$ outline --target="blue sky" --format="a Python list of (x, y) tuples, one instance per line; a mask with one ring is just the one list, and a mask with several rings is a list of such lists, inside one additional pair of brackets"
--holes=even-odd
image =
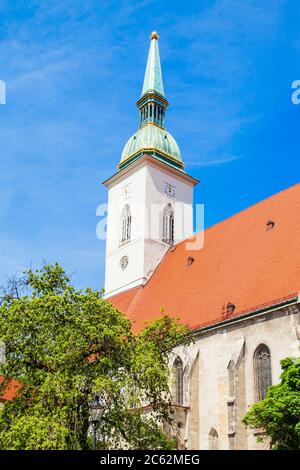
[(205, 203), (205, 225), (209, 226), (299, 181), (299, 148), (300, 106), (291, 104), (291, 83), (300, 78), (300, 2), (295, 0), (230, 0), (174, 1), (46, 0), (34, 1), (0, 0), (0, 79), (7, 83), (7, 104), (0, 107), (0, 284), (8, 276), (31, 266), (40, 266), (43, 260), (61, 262), (77, 286), (100, 288), (103, 284), (105, 244), (96, 238), (96, 209), (99, 203), (106, 201), (106, 190), (100, 183), (115, 172), (123, 146), (138, 126), (138, 113), (135, 103), (140, 96), (151, 31), (158, 30), (165, 91), (170, 104), (167, 116), (167, 128), (179, 143), (187, 171), (202, 181), (195, 191), (195, 202)]

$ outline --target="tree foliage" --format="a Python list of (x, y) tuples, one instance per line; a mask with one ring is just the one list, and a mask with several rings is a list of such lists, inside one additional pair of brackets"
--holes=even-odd
[[(0, 449), (87, 449), (92, 446), (89, 432), (90, 405), (94, 392), (100, 395), (105, 411), (99, 427), (99, 439), (103, 448), (169, 448), (171, 444), (159, 423), (169, 419), (170, 394), (169, 389), (169, 355), (172, 348), (180, 342), (188, 342), (187, 329), (166, 315), (148, 326), (139, 334), (133, 335), (130, 321), (103, 298), (100, 292), (89, 289), (81, 291), (75, 289), (63, 269), (56, 264), (44, 266), (40, 271), (28, 270), (21, 282), (14, 280), (10, 287), (2, 292), (0, 308), (0, 342), (5, 342), (6, 362), (0, 365), (0, 374), (22, 384), (13, 401), (5, 403), (0, 412)], [(145, 412), (145, 403), (152, 409), (151, 413)], [(7, 384), (5, 380), (1, 386), (3, 391)]]
[(300, 358), (295, 359), (287, 358), (281, 361), (282, 372), (280, 383), (269, 388), (266, 398), (260, 402), (253, 405), (244, 418), (243, 422), (253, 428), (263, 428), (268, 436), (271, 437), (272, 449), (289, 450), (300, 450)]

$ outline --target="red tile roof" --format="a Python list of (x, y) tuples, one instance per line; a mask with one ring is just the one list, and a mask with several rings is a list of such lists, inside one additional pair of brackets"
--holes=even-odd
[[(12, 380), (7, 380), (7, 385), (5, 385), (4, 391), (0, 391), (0, 403), (4, 401), (11, 401), (16, 395), (21, 386), (21, 383), (15, 380), (11, 379)], [(2, 384), (4, 380), (4, 376), (0, 376), (0, 385)]]
[[(183, 322), (194, 328), (222, 321), (228, 303), (235, 304), (235, 309), (232, 316), (238, 316), (262, 306), (272, 305), (283, 299), (294, 298), (300, 290), (300, 183), (239, 213), (220, 223), (205, 230), (204, 247), (200, 250), (186, 250), (186, 240), (177, 245), (175, 251), (169, 250), (151, 278), (145, 286), (129, 290), (109, 298), (110, 302), (126, 314), (134, 323), (134, 331), (142, 329), (145, 322), (160, 317), (162, 307), (165, 312), (178, 318)], [(269, 220), (276, 222), (274, 227), (266, 226)], [(194, 262), (188, 266), (188, 257), (194, 258)]]
[(139, 291), (140, 287), (135, 287), (120, 293), (114, 296), (109, 299), (117, 309), (125, 313), (128, 311), (131, 303), (138, 291)]

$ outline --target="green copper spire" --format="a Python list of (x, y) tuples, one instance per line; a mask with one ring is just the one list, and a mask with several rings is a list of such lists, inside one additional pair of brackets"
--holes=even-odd
[(159, 93), (160, 95), (164, 96), (164, 92), (160, 59), (159, 53), (158, 40), (159, 36), (157, 32), (152, 32), (151, 37), (151, 42), (148, 57), (144, 80), (142, 92), (141, 96), (142, 96), (150, 91)]
[(151, 35), (151, 40), (146, 69), (143, 87), (142, 94), (137, 103), (140, 114), (140, 123), (138, 131), (131, 137), (124, 147), (118, 169), (121, 170), (145, 154), (150, 155), (166, 164), (183, 171), (184, 167), (181, 156), (180, 150), (175, 140), (167, 131), (165, 127), (165, 114), (168, 103), (165, 97), (164, 93), (161, 68), (158, 45), (158, 33), (154, 31)]
[(140, 128), (150, 123), (156, 124), (165, 129), (165, 112), (168, 105), (168, 102), (165, 97), (164, 93), (161, 68), (158, 45), (158, 39), (159, 37), (157, 32), (152, 32), (151, 36), (151, 40), (147, 63), (142, 93), (137, 105), (140, 111)]

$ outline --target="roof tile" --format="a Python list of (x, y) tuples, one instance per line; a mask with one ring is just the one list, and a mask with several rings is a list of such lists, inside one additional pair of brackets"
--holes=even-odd
[[(161, 307), (167, 313), (178, 318), (184, 323), (193, 328), (217, 322), (222, 319), (222, 312), (229, 302), (235, 305), (234, 316), (253, 310), (255, 306), (273, 304), (277, 299), (291, 297), (300, 290), (300, 183), (273, 196), (205, 230), (204, 247), (200, 250), (186, 250), (186, 241), (180, 243), (175, 250), (167, 253), (150, 280), (144, 287), (132, 289), (110, 298), (110, 302), (129, 316), (133, 323), (133, 329), (137, 331), (143, 328), (146, 321), (152, 320), (161, 316)], [(274, 227), (269, 231), (266, 223), (270, 220), (275, 222)], [(192, 264), (187, 263), (188, 256), (195, 258)]]

